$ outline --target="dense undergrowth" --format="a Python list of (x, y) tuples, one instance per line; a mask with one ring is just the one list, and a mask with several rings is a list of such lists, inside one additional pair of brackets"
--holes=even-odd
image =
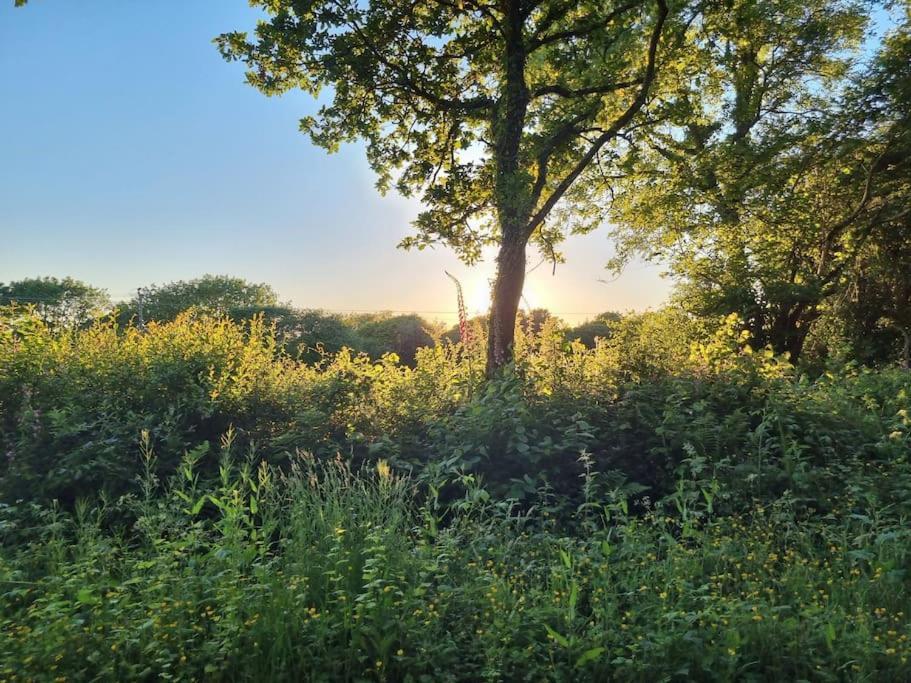
[(589, 350), (547, 330), (519, 338), (516, 367), (502, 378), (484, 383), (481, 340), (420, 350), (412, 369), (387, 356), (379, 363), (343, 352), (312, 366), (282, 357), (266, 327), (188, 316), (141, 331), (101, 324), (76, 332), (54, 332), (26, 315), (0, 322), (0, 680), (850, 680), (903, 680), (911, 677), (910, 517), (911, 511), (911, 376), (898, 368), (869, 369), (842, 363), (810, 378), (768, 353), (745, 348), (734, 319), (709, 334), (673, 312), (628, 319), (612, 338)]

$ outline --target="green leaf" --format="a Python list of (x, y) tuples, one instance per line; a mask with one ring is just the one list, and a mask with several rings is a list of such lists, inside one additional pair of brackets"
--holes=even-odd
[(576, 668), (580, 668), (589, 662), (598, 659), (607, 649), (603, 647), (595, 647), (586, 651), (576, 660), (575, 665)]
[(95, 595), (91, 588), (83, 587), (77, 593), (76, 599), (79, 603), (88, 605), (100, 603), (100, 598), (96, 595)]
[(191, 515), (196, 515), (200, 512), (206, 501), (207, 496), (202, 496), (195, 502), (190, 511)]
[(570, 647), (570, 643), (568, 639), (557, 632), (550, 626), (545, 623), (544, 626), (549, 636), (552, 638), (563, 647), (568, 648)]

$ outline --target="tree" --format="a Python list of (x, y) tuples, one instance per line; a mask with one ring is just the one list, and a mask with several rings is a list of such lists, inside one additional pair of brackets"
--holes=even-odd
[(854, 357), (865, 362), (875, 362), (899, 358), (906, 369), (911, 363), (911, 65), (911, 15), (888, 36), (867, 78), (855, 92), (852, 104), (854, 117), (873, 136), (888, 136), (889, 145), (881, 155), (875, 188), (871, 188), (870, 218), (865, 224), (866, 230), (855, 236), (850, 252), (853, 256), (842, 276), (842, 285), (825, 312), (835, 328), (850, 344)]
[(624, 317), (620, 312), (610, 311), (600, 314), (589, 320), (567, 330), (565, 336), (568, 341), (577, 340), (589, 348), (594, 348), (598, 339), (610, 339), (617, 325)]
[(70, 277), (60, 279), (53, 277), (39, 277), (25, 279), (4, 284), (0, 282), (0, 305), (20, 304), (33, 307), (40, 318), (49, 325), (62, 326), (71, 326), (81, 324), (93, 317), (100, 315), (110, 308), (111, 303), (106, 292)]
[(347, 320), (360, 340), (360, 348), (374, 358), (378, 358), (384, 354), (391, 352), (396, 354), (404, 364), (413, 366), (418, 348), (433, 346), (436, 338), (442, 334), (442, 330), (415, 314), (391, 315), (381, 313), (379, 314), (362, 314), (349, 316)]
[[(467, 264), (478, 260), (483, 245), (497, 245), (497, 273), (493, 287), (487, 362), (489, 374), (511, 360), (517, 312), (525, 277), (527, 245), (532, 242), (557, 259), (555, 245), (567, 229), (586, 230), (599, 224), (601, 201), (594, 184), (578, 182), (587, 174), (607, 170), (615, 151), (648, 103), (661, 65), (670, 63), (687, 25), (695, 19), (698, 7), (669, 7), (667, 0), (618, 0), (614, 2), (567, 0), (374, 0), (253, 0), (270, 18), (260, 23), (252, 40), (243, 31), (224, 34), (215, 39), (225, 59), (245, 61), (248, 82), (269, 96), (300, 87), (315, 96), (331, 88), (330, 100), (300, 125), (315, 143), (333, 152), (341, 143), (363, 139), (381, 191), (394, 185), (405, 196), (418, 194), (426, 208), (415, 221), (416, 232), (402, 246), (421, 248), (440, 242), (452, 247)], [(557, 224), (551, 219), (560, 209), (574, 220)]]
[(749, 324), (753, 345), (769, 345), (797, 360), (809, 330), (831, 297), (843, 292), (861, 251), (884, 234), (889, 223), (900, 216), (902, 188), (891, 179), (902, 173), (903, 155), (897, 152), (901, 126), (893, 116), (877, 114), (863, 90), (849, 87), (858, 74), (846, 56), (863, 38), (864, 7), (849, 1), (809, 0), (798, 2), (729, 1), (730, 14), (712, 17), (722, 25), (705, 27), (710, 34), (726, 36), (723, 42), (697, 38), (693, 61), (715, 66), (695, 68), (700, 77), (667, 84), (665, 116), (639, 138), (621, 163), (627, 175), (618, 185), (613, 217), (622, 260), (634, 252), (669, 261), (672, 273), (682, 279), (681, 299), (690, 310), (711, 317), (736, 312)]
[(559, 326), (563, 325), (562, 321), (551, 314), (550, 310), (543, 308), (536, 308), (529, 310), (518, 310), (517, 317), (518, 323), (522, 328), (526, 334), (534, 336), (540, 333), (548, 322), (552, 321), (552, 324)]
[(278, 305), (277, 295), (269, 285), (261, 283), (251, 283), (239, 277), (207, 275), (188, 281), (178, 281), (159, 286), (155, 285), (142, 289), (122, 310), (121, 317), (127, 319), (139, 317), (146, 321), (172, 321), (179, 313), (193, 308), (209, 314), (230, 315), (233, 310), (245, 309), (249, 312), (253, 309), (263, 309)]

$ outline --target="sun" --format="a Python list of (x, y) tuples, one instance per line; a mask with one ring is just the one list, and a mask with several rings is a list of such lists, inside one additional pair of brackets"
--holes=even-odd
[(468, 287), (465, 293), (465, 301), (467, 312), (469, 316), (483, 315), (488, 313), (491, 305), (491, 286), (486, 277), (475, 279)]
[[(464, 287), (464, 293), (467, 312), (470, 317), (488, 314), (491, 304), (491, 295), (492, 289), (489, 277), (485, 275), (473, 278)], [(522, 298), (519, 303), (519, 310), (525, 310), (531, 309), (541, 306), (541, 299), (530, 285), (526, 281)]]

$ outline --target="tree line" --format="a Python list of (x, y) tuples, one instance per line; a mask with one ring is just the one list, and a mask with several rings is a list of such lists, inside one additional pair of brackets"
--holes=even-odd
[[(168, 322), (187, 312), (229, 318), (240, 323), (261, 315), (267, 325), (275, 326), (276, 338), (285, 353), (313, 363), (345, 347), (378, 358), (387, 353), (394, 353), (406, 364), (413, 364), (416, 350), (446, 340), (456, 342), (461, 338), (459, 327), (428, 320), (414, 313), (396, 314), (384, 312), (344, 314), (297, 307), (281, 300), (270, 285), (222, 275), (205, 275), (199, 278), (139, 288), (130, 300), (115, 305), (104, 290), (73, 278), (36, 277), (0, 284), (0, 306), (10, 307), (7, 313), (29, 306), (46, 325), (59, 328), (82, 327), (97, 319), (111, 317), (121, 326)], [(596, 337), (609, 334), (604, 320), (620, 320), (620, 313), (606, 313), (578, 327), (580, 337), (589, 345), (594, 345)], [(553, 316), (545, 308), (521, 314), (528, 331), (537, 332)], [(469, 322), (483, 331), (486, 317), (480, 316)]]
[[(139, 288), (132, 299), (114, 304), (105, 290), (73, 278), (35, 277), (0, 284), (0, 317), (9, 316), (28, 307), (47, 325), (58, 328), (80, 328), (102, 318), (113, 319), (121, 327), (169, 322), (184, 314), (225, 317), (240, 323), (260, 316), (266, 325), (275, 327), (275, 337), (282, 353), (312, 364), (345, 348), (377, 358), (392, 352), (404, 363), (413, 366), (417, 349), (441, 343), (465, 341), (472, 344), (485, 344), (489, 334), (489, 316), (479, 315), (452, 326), (411, 313), (340, 313), (282, 303), (272, 286), (225, 275), (205, 275), (198, 278)], [(687, 282), (678, 287), (665, 309), (641, 313), (606, 311), (573, 327), (543, 308), (518, 311), (516, 327), (532, 337), (545, 333), (566, 343), (577, 341), (592, 349), (599, 341), (627, 335), (640, 336), (643, 328), (651, 330), (648, 335), (667, 335), (669, 343), (686, 344), (691, 335), (670, 333), (670, 329), (686, 327), (709, 335), (733, 315), (746, 327), (746, 340), (756, 349), (765, 347), (782, 354), (770, 341), (756, 345), (750, 321), (722, 306), (705, 306), (691, 295), (693, 283)], [(908, 337), (906, 328), (892, 322), (885, 307), (871, 310), (877, 299), (842, 303), (819, 315), (802, 366), (808, 368), (820, 367), (829, 359), (851, 360), (870, 365), (897, 362), (908, 365)], [(870, 324), (866, 329), (857, 317), (862, 311)]]

